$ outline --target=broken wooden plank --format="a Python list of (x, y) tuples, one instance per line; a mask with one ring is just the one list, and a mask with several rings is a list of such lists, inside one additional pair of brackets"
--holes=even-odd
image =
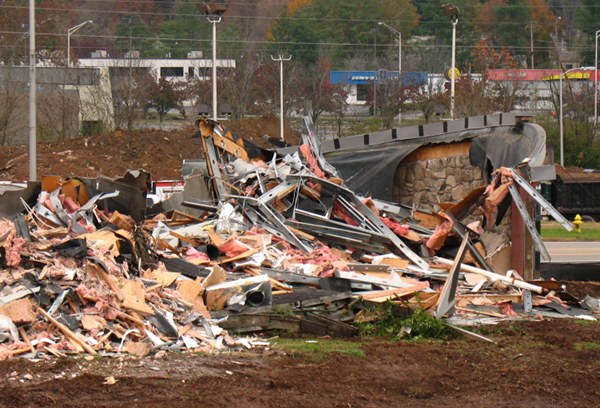
[(40, 307), (37, 308), (38, 313), (39, 313), (47, 319), (55, 326), (68, 338), (86, 351), (88, 353), (94, 355), (98, 353), (89, 345), (75, 333), (70, 330), (67, 326), (59, 322), (51, 316), (43, 309)]
[(403, 296), (424, 290), (429, 288), (429, 282), (419, 282), (419, 283), (408, 287), (398, 288), (380, 291), (371, 292), (357, 295), (365, 299), (374, 302), (383, 302)]
[[(461, 264), (461, 270), (463, 271), (475, 273), (485, 276), (492, 281), (500, 281), (505, 282), (520, 288), (530, 290), (537, 293), (542, 294), (543, 292), (543, 288), (523, 281), (517, 280), (514, 278), (501, 275), (468, 265)], [(438, 257), (434, 257), (433, 260), (438, 263), (445, 265), (451, 266), (453, 265), (453, 261), (444, 258)]]

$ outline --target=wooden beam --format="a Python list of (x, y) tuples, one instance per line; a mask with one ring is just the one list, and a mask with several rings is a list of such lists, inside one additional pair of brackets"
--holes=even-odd
[(51, 316), (42, 308), (38, 307), (37, 311), (61, 331), (67, 337), (82, 348), (88, 353), (91, 354), (96, 355), (97, 353), (94, 349), (83, 340), (75, 333), (70, 330), (67, 326), (59, 322)]

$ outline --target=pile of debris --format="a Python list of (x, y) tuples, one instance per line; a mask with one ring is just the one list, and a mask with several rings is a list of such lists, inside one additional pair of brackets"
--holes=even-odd
[[(494, 273), (486, 260), (485, 248), (477, 240), (483, 226), (494, 226), (503, 213), (499, 206), (510, 195), (515, 201), (537, 245), (543, 247), (514, 184), (530, 194), (567, 228), (571, 225), (547, 204), (513, 168), (498, 169), (489, 187), (476, 190), (461, 202), (434, 215), (359, 196), (345, 187), (336, 170), (323, 159), (310, 132), (296, 153), (282, 157), (249, 144), (212, 121), (204, 120), (200, 128), (205, 153), (210, 200), (186, 200), (182, 204), (190, 213), (180, 210), (162, 211), (162, 204), (146, 208), (149, 175), (135, 171), (118, 180), (44, 177), (34, 204), (23, 201), (25, 211), (12, 220), (0, 221), (0, 326), (6, 341), (0, 345), (0, 359), (18, 355), (125, 352), (144, 356), (154, 350), (217, 350), (229, 347), (249, 348), (265, 342), (241, 335), (271, 330), (351, 337), (358, 332), (354, 323), (378, 318), (368, 305), (391, 301), (407, 307), (429, 309), (439, 318), (456, 312), (498, 317), (514, 316), (517, 303), (528, 313), (537, 305), (550, 304), (568, 308), (564, 301), (539, 285), (525, 282), (513, 271), (506, 275)], [(465, 226), (461, 220), (476, 214), (482, 219)]]

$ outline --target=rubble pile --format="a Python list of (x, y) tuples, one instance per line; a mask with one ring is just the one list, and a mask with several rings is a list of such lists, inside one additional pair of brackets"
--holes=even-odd
[[(542, 286), (523, 281), (517, 273), (495, 274), (486, 259), (486, 250), (478, 238), (483, 229), (496, 225), (503, 214), (506, 197), (518, 201), (515, 183), (524, 184), (516, 169), (499, 168), (488, 188), (479, 188), (462, 201), (435, 214), (355, 195), (322, 156), (309, 133), (295, 154), (280, 156), (245, 144), (212, 121), (201, 122), (201, 135), (206, 157), (208, 186), (213, 199), (184, 201), (182, 208), (194, 209), (194, 214), (179, 210), (161, 211), (143, 206), (148, 181), (143, 173), (132, 173), (119, 180), (96, 180), (44, 178), (35, 205), (23, 202), (25, 211), (14, 219), (0, 221), (0, 329), (5, 341), (0, 346), (0, 360), (18, 355), (125, 352), (143, 356), (154, 350), (216, 350), (265, 344), (255, 338), (241, 337), (245, 334), (273, 330), (324, 335), (351, 336), (358, 332), (353, 323), (378, 318), (367, 305), (391, 301), (410, 308), (424, 307), (440, 318), (454, 314), (499, 317), (514, 316), (516, 304), (528, 313), (536, 306), (551, 305), (554, 310), (571, 308), (560, 298)], [(465, 226), (461, 221), (467, 217), (480, 219)]]

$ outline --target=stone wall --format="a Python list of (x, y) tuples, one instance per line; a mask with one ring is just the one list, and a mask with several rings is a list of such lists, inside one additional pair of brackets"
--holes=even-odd
[[(423, 147), (417, 150), (403, 160), (396, 170), (394, 188), (394, 200), (399, 203), (424, 210), (439, 211), (439, 203), (457, 203), (473, 190), (486, 184), (482, 170), (470, 164), (468, 155), (470, 143), (466, 142), (461, 142), (454, 144), (443, 144)], [(487, 226), (486, 232), (480, 237), (486, 251), (485, 257), (491, 265), (495, 272), (503, 274), (508, 269), (512, 269), (511, 240), (512, 228), (511, 211), (509, 207), (499, 225)], [(478, 220), (483, 221), (483, 214), (481, 210), (476, 210), (461, 221), (465, 224)]]
[(482, 170), (470, 164), (468, 155), (456, 155), (448, 157), (435, 157), (423, 160), (404, 160), (397, 169), (395, 176), (394, 195), (395, 201), (406, 205), (429, 209), (435, 209), (437, 204), (444, 202), (458, 202), (474, 189), (483, 185)]

